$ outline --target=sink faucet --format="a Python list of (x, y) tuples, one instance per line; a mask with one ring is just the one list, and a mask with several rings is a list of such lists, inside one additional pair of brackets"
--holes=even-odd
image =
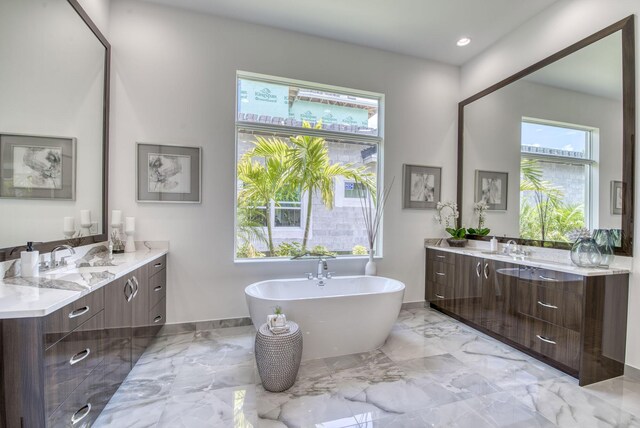
[(513, 240), (509, 240), (503, 250), (503, 254), (507, 255), (511, 255), (512, 251), (512, 245), (517, 246), (517, 243)]
[[(76, 254), (74, 248), (70, 246), (65, 244), (66, 245), (61, 245), (54, 248), (51, 253), (51, 262), (50, 267), (55, 267), (64, 266), (68, 265), (66, 260), (69, 256)], [(68, 256), (61, 257), (60, 261), (56, 260), (57, 251), (68, 250), (71, 252)]]

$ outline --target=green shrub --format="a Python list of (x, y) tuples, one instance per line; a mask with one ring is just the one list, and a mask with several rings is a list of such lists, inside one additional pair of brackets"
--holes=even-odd
[(368, 255), (368, 251), (366, 247), (361, 245), (355, 245), (352, 249), (352, 254), (355, 255)]
[(238, 258), (260, 258), (265, 257), (265, 254), (259, 251), (250, 243), (245, 243), (238, 248), (236, 256)]
[(282, 257), (293, 257), (300, 254), (302, 252), (302, 248), (301, 243), (297, 242), (282, 242), (275, 250), (275, 256)]

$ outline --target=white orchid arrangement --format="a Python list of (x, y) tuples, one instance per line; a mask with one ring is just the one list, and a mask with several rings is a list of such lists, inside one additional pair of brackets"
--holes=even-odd
[(481, 229), (483, 228), (486, 220), (486, 212), (488, 208), (488, 205), (485, 200), (481, 200), (481, 201), (475, 203), (474, 206), (474, 212), (478, 217), (478, 228)]
[(486, 236), (490, 231), (490, 229), (484, 227), (486, 219), (486, 211), (488, 210), (489, 206), (485, 200), (481, 200), (473, 205), (474, 214), (478, 216), (478, 229), (468, 228), (468, 233), (473, 235)]
[[(459, 216), (458, 208), (456, 203), (452, 202), (448, 202), (442, 203), (443, 202), (438, 202), (436, 207), (437, 213), (434, 218), (440, 225), (444, 224), (446, 228), (450, 228), (453, 223), (455, 226), (455, 221)], [(447, 210), (449, 213), (447, 214)]]
[(456, 203), (452, 202), (446, 202), (444, 203), (438, 202), (436, 207), (437, 213), (434, 218), (440, 224), (444, 224), (446, 231), (450, 234), (452, 238), (457, 240), (465, 238), (466, 232), (466, 228), (455, 228), (456, 221), (459, 217), (459, 211)]

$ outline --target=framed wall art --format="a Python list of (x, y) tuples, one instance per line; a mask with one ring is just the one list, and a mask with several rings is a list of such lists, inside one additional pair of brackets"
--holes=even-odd
[(623, 185), (622, 181), (611, 181), (610, 202), (611, 215), (619, 215), (623, 214), (623, 202), (624, 196), (623, 189)]
[(184, 146), (137, 143), (137, 202), (196, 203), (201, 203), (201, 148)]
[(35, 199), (75, 200), (76, 148), (76, 138), (39, 136), (12, 134), (0, 134), (0, 198)]
[(497, 172), (476, 170), (475, 185), (476, 190), (475, 195), (475, 203), (483, 201), (488, 205), (488, 210), (507, 211), (508, 179), (508, 173), (504, 172)]
[(441, 190), (441, 168), (437, 167), (403, 164), (403, 208), (416, 209), (435, 209), (437, 204), (440, 200)]

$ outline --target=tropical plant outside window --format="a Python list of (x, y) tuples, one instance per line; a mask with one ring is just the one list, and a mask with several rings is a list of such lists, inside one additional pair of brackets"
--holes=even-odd
[(525, 239), (573, 242), (581, 230), (591, 227), (590, 221), (592, 214), (591, 200), (593, 167), (596, 163), (594, 159), (592, 140), (594, 131), (589, 128), (524, 119), (522, 123), (521, 144), (520, 196), (520, 237)]
[(341, 255), (361, 255), (367, 240), (360, 204), (342, 203), (348, 199), (355, 200), (364, 188), (368, 197), (376, 197), (381, 167), (378, 156), (382, 141), (378, 128), (378, 114), (383, 96), (376, 94), (359, 94), (354, 91), (246, 73), (238, 72), (237, 139), (236, 165), (237, 173), (236, 228), (236, 259), (275, 257), (291, 257), (305, 252)]

